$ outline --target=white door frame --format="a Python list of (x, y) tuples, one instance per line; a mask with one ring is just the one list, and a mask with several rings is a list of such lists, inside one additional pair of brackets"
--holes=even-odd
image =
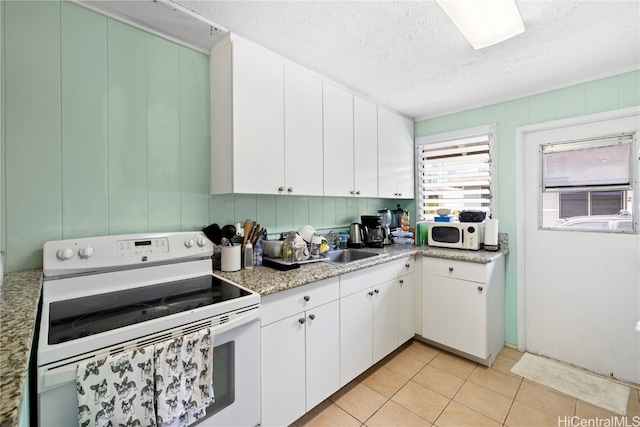
[(626, 117), (640, 114), (640, 107), (632, 107), (589, 115), (518, 127), (516, 129), (516, 229), (517, 241), (516, 248), (517, 252), (516, 265), (517, 291), (517, 334), (519, 351), (525, 351), (526, 347), (525, 324), (525, 278), (524, 263), (525, 259), (524, 224), (524, 175), (523, 142), (527, 133), (574, 125), (584, 124), (596, 121)]

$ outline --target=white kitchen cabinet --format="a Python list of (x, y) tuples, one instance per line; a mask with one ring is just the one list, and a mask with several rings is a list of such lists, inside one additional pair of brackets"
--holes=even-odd
[(323, 92), (321, 80), (293, 66), (285, 65), (284, 74), (284, 163), (285, 167), (284, 178), (285, 191), (289, 194), (323, 196)]
[(324, 165), (323, 172), (325, 196), (350, 196), (353, 189), (354, 163), (354, 153), (353, 148), (354, 142), (353, 95), (345, 90), (333, 85), (325, 83), (323, 85), (324, 139)]
[(262, 368), (261, 390), (262, 394), (262, 426), (287, 426), (339, 389), (339, 279), (335, 277), (263, 297), (261, 310)]
[(247, 43), (236, 41), (216, 45), (212, 52), (211, 59), (211, 190), (213, 194), (232, 193), (250, 193), (275, 194), (284, 192), (284, 64), (268, 52)]
[(412, 272), (401, 276), (397, 279), (398, 283), (398, 343), (399, 345), (413, 338), (415, 334), (415, 323), (414, 319), (415, 301), (415, 274)]
[(378, 176), (378, 146), (377, 109), (376, 105), (357, 96), (354, 96), (354, 148), (353, 195), (363, 197), (373, 198), (378, 196), (377, 180)]
[(500, 257), (495, 261), (485, 264), (425, 257), (423, 261), (422, 318), (422, 335), (429, 341), (465, 355), (474, 360), (490, 366), (493, 361), (504, 345), (505, 325), (505, 280), (504, 257)]
[[(413, 295), (409, 296), (400, 287), (400, 273), (412, 267), (413, 261), (407, 258), (345, 274), (340, 277), (340, 387), (345, 385), (398, 347), (405, 339), (400, 340), (400, 330), (406, 336), (406, 328), (413, 330)], [(408, 304), (408, 298), (412, 298), (410, 307), (406, 313), (400, 313)], [(407, 326), (409, 321), (404, 316), (410, 316), (411, 326)]]
[(413, 122), (396, 113), (382, 108), (378, 108), (378, 198), (398, 198), (409, 199), (414, 198), (414, 153)]

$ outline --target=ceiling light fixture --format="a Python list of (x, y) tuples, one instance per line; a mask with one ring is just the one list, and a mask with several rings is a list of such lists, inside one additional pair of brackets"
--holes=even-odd
[(473, 47), (477, 50), (496, 44), (524, 32), (524, 25), (514, 0), (437, 0), (437, 2)]

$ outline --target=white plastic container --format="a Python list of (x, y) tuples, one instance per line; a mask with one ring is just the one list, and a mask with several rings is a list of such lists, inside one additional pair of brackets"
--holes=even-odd
[(226, 272), (237, 271), (241, 269), (241, 245), (235, 245), (233, 246), (221, 246), (221, 270)]

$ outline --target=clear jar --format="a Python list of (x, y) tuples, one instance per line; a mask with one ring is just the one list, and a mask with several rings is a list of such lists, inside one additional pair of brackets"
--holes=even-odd
[(295, 245), (296, 233), (292, 231), (286, 234), (284, 243), (282, 244), (281, 251), (281, 258), (286, 262), (292, 263), (296, 261), (295, 256)]

